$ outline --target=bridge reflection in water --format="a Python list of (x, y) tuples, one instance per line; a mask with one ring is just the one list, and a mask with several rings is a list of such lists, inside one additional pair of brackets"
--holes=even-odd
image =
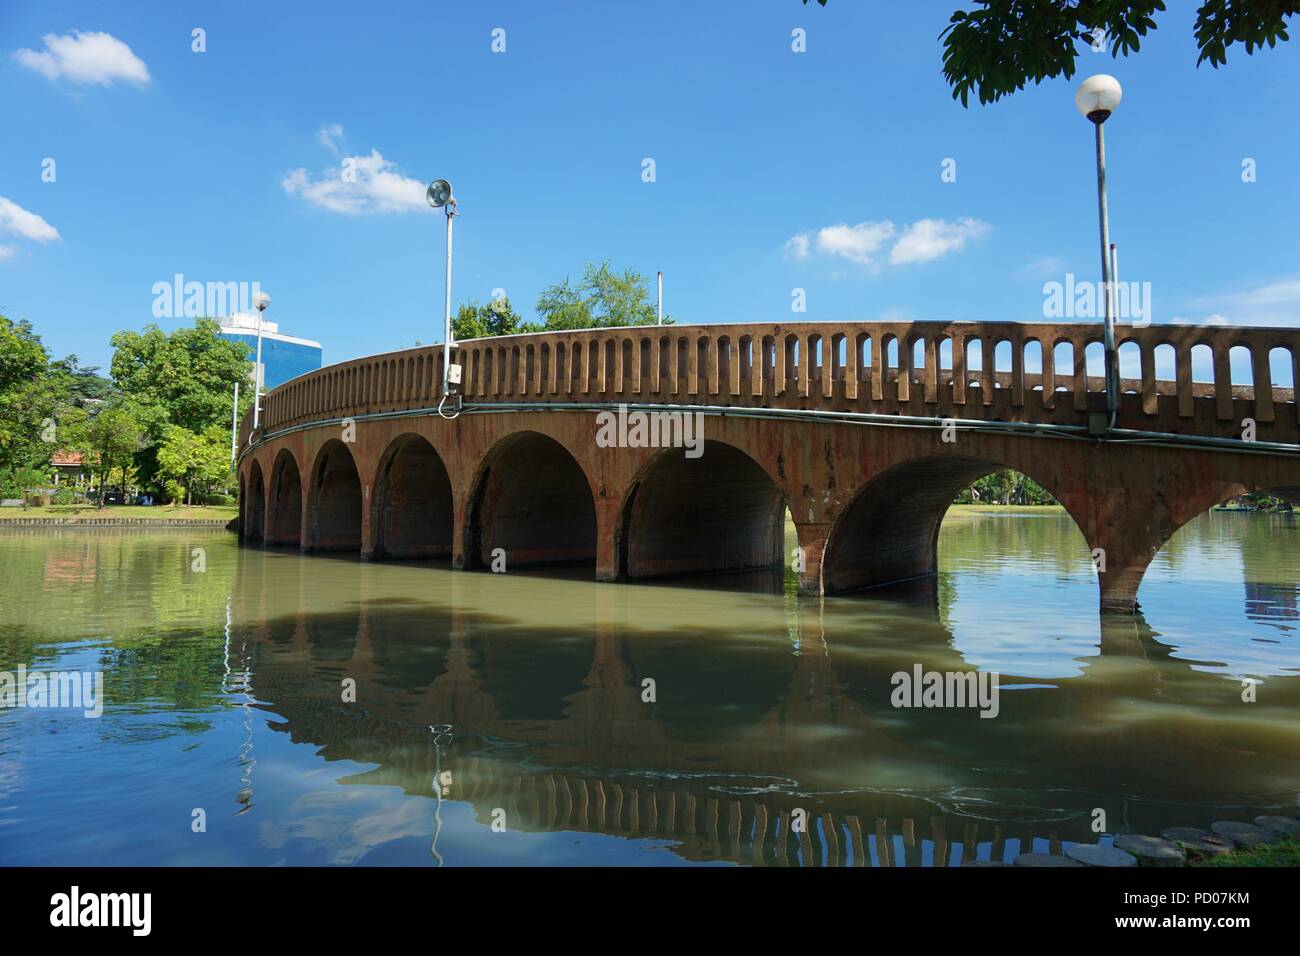
[[(500, 809), (511, 831), (592, 832), (659, 843), (685, 859), (774, 866), (925, 865), (1011, 857), (1030, 850), (1057, 852), (1071, 841), (1094, 842), (1093, 810), (1104, 809), (1112, 832), (1155, 831), (1171, 825), (1205, 825), (1221, 805), (1224, 779), (1245, 794), (1292, 794), (1300, 784), (1295, 735), (1260, 741), (1254, 729), (1221, 718), (1236, 683), (1173, 655), (1141, 618), (1104, 620), (1091, 656), (1078, 661), (1078, 676), (1048, 680), (1002, 675), (1003, 684), (1035, 687), (1003, 690), (999, 719), (982, 721), (974, 711), (893, 709), (890, 674), (919, 662), (935, 670), (971, 670), (933, 613), (887, 602), (810, 601), (791, 592), (738, 603), (733, 592), (644, 585), (618, 589), (552, 576), (451, 575), (427, 563), (396, 566), (242, 549), (232, 603), (232, 630), (249, 643), (249, 688), (275, 730), (318, 749), (322, 757), (374, 766), (339, 779), (345, 785), (390, 787), (430, 799), (440, 770), (444, 800), (465, 802), (485, 829)], [(1296, 682), (1282, 679), (1259, 706), (1282, 719), (1300, 703)], [(527, 604), (528, 621), (488, 610), (501, 587), (514, 588), (509, 605)], [(340, 703), (340, 680), (357, 680), (357, 704)], [(1272, 812), (1273, 804), (1259, 800), (1234, 815)], [(655, 680), (656, 703), (642, 702), (643, 679)], [(784, 606), (784, 627), (772, 628), (773, 609)], [(452, 727), (437, 747), (430, 726)], [(806, 813), (807, 829), (792, 825), (798, 812)]]

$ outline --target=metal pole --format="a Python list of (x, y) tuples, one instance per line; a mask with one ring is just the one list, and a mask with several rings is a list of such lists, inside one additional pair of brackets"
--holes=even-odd
[(1112, 242), (1109, 247), (1110, 251), (1111, 267), (1112, 302), (1112, 313), (1115, 318), (1115, 322), (1118, 323), (1120, 316), (1118, 292), (1120, 287), (1120, 281), (1118, 278), (1117, 255), (1117, 245)]
[(446, 266), (445, 289), (444, 343), (443, 386), (443, 397), (448, 396), (450, 392), (451, 339), (452, 333), (451, 317), (452, 299), (452, 257), (454, 200), (447, 203), (446, 210)]
[(238, 410), (239, 394), (239, 384), (236, 380), (234, 387), (234, 395), (232, 413), (232, 435), (231, 440), (232, 464), (236, 461), (237, 455)]
[(658, 299), (657, 316), (657, 324), (661, 325), (663, 316), (663, 288), (662, 271), (657, 272)]
[(1119, 403), (1119, 386), (1118, 367), (1115, 340), (1111, 266), (1103, 123), (1096, 121), (1096, 143), (1101, 256), (1105, 303), (1104, 352), (1107, 394), (1107, 410), (1110, 414), (1110, 423), (1113, 427)]
[(258, 315), (256, 358), (254, 373), (255, 398), (253, 427), (255, 431), (259, 426), (262, 389), (262, 338), (263, 324), (262, 320), (263, 312), (259, 308)]

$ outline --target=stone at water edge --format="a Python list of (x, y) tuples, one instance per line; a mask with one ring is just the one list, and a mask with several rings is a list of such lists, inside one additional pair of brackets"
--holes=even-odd
[(1275, 844), (1281, 841), (1280, 836), (1261, 827), (1250, 824), (1233, 821), (1222, 821), (1211, 824), (1211, 830), (1216, 834), (1243, 846), (1248, 847), (1264, 844)]
[(1066, 850), (1066, 855), (1076, 861), (1088, 866), (1099, 867), (1134, 867), (1138, 865), (1137, 858), (1130, 853), (1112, 846), (1105, 846), (1098, 844), (1078, 844)]
[(1236, 846), (1232, 840), (1216, 835), (1207, 830), (1191, 827), (1174, 827), (1161, 832), (1162, 838), (1182, 845), (1186, 850), (1193, 851), (1206, 856), (1214, 856), (1229, 852)]
[(1167, 840), (1150, 836), (1129, 834), (1115, 837), (1114, 846), (1134, 855), (1141, 866), (1172, 867), (1183, 866), (1187, 854), (1177, 845)]
[(1084, 865), (1065, 856), (1042, 853), (1024, 853), (1015, 858), (1013, 865), (1027, 867), (1080, 867)]
[(1265, 830), (1280, 836), (1300, 837), (1300, 821), (1279, 816), (1265, 816), (1255, 817), (1255, 825)]

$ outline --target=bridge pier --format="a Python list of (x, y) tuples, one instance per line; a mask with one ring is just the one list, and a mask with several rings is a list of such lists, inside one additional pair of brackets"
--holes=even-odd
[(596, 498), (596, 524), (597, 528), (595, 577), (598, 582), (613, 582), (619, 580), (624, 564), (620, 557), (620, 552), (623, 542), (623, 534), (619, 531), (621, 501), (616, 497), (603, 497)]
[[(1107, 535), (1095, 540), (1107, 543), (1094, 546), (1094, 566), (1097, 570), (1100, 595), (1100, 608), (1103, 613), (1136, 614), (1140, 609), (1137, 596), (1143, 577), (1152, 558), (1163, 542), (1126, 542), (1114, 536)], [(1099, 551), (1105, 551), (1104, 570), (1100, 563)]]
[(798, 547), (801, 551), (795, 559), (803, 566), (798, 572), (798, 593), (802, 595), (820, 596), (824, 593), (823, 584), (823, 566), (826, 547), (831, 529), (830, 522), (801, 522), (796, 519), (795, 524)]

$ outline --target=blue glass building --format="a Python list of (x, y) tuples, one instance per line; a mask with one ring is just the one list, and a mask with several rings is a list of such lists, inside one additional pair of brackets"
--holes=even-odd
[[(320, 368), (322, 364), (322, 351), (320, 343), (279, 333), (277, 323), (262, 320), (262, 381), (264, 390), (271, 390), (295, 377)], [(256, 362), (258, 316), (240, 313), (220, 320), (222, 334), (246, 343), (250, 349), (250, 357)]]

